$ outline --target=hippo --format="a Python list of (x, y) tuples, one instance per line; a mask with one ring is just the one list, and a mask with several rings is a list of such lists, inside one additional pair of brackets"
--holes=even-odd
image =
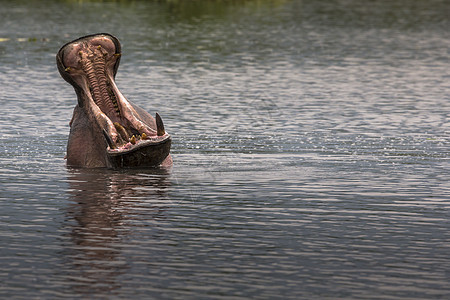
[(72, 118), (70, 122), (70, 132), (67, 147), (67, 166), (71, 167), (92, 168), (103, 167), (115, 169), (122, 168), (168, 166), (172, 165), (172, 159), (170, 155), (171, 137), (165, 130), (163, 121), (157, 112), (154, 118), (143, 109), (125, 98), (116, 85), (115, 79), (121, 56), (121, 45), (118, 39), (112, 35), (105, 33), (100, 33), (82, 37), (63, 45), (56, 55), (57, 68), (63, 79), (72, 85), (77, 96), (78, 102), (74, 109)]

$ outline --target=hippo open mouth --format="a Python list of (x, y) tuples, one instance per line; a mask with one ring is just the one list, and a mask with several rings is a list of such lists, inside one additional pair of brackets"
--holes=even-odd
[[(165, 131), (163, 123), (159, 115), (154, 118), (141, 108), (127, 100), (116, 86), (115, 79), (121, 56), (121, 47), (118, 39), (108, 34), (97, 34), (80, 38), (64, 45), (57, 54), (57, 66), (62, 77), (74, 87), (78, 98), (78, 105), (75, 109), (71, 123), (71, 133), (69, 137), (67, 160), (68, 165), (92, 167), (103, 166), (116, 168), (120, 167), (155, 166), (160, 164), (169, 156), (171, 137)], [(99, 150), (85, 144), (92, 143), (101, 148), (106, 155), (102, 156)], [(88, 149), (83, 151), (83, 144)]]

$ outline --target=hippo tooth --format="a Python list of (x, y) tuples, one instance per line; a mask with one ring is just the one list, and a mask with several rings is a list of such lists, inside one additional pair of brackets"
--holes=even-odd
[(104, 128), (102, 131), (105, 138), (110, 148), (111, 149), (115, 149), (116, 147), (116, 146), (112, 139), (107, 133)]
[(114, 122), (113, 124), (117, 131), (120, 135), (124, 141), (128, 141), (129, 140), (129, 136), (125, 129), (122, 125), (117, 122)]
[(156, 118), (155, 116), (157, 131), (157, 135), (159, 136), (163, 136), (165, 133), (164, 125), (162, 120), (158, 113), (156, 113)]
[(134, 135), (130, 138), (129, 142), (130, 140), (130, 143), (134, 145), (135, 143), (136, 145), (136, 139)]
[(143, 140), (147, 139), (148, 137), (146, 133), (144, 133), (146, 132), (142, 133), (141, 138)]

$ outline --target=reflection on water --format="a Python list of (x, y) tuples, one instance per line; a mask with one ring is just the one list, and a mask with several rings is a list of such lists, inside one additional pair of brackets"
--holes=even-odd
[(165, 218), (164, 211), (164, 201), (168, 201), (167, 192), (170, 182), (168, 178), (169, 174), (166, 170), (156, 169), (142, 173), (138, 171), (112, 172), (101, 170), (70, 170), (68, 179), (69, 185), (70, 203), (67, 209), (63, 230), (68, 232), (70, 243), (66, 242), (63, 246), (62, 254), (65, 271), (70, 274), (62, 274), (73, 279), (71, 284), (76, 294), (107, 293), (121, 287), (120, 281), (117, 277), (127, 271), (127, 262), (123, 252), (134, 231), (141, 226), (151, 226), (152, 222)]
[[(0, 298), (84, 298), (251, 299), (449, 299), (450, 215), (449, 115), (448, 0), (342, 1), (254, 0), (242, 1), (17, 1), (2, 1), (0, 17)], [(64, 158), (71, 116), (76, 99), (73, 89), (60, 78), (55, 66), (55, 54), (64, 42), (95, 32), (110, 32), (121, 39), (123, 55), (117, 81), (121, 91), (132, 101), (154, 114), (158, 110), (173, 138), (174, 165), (170, 173), (159, 170), (67, 170)]]

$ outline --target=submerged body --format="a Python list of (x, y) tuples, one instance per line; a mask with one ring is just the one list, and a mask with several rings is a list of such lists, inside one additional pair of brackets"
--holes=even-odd
[(77, 167), (104, 167), (115, 168), (128, 167), (169, 166), (172, 162), (170, 155), (171, 137), (165, 130), (162, 120), (157, 113), (155, 118), (138, 106), (127, 100), (116, 86), (114, 79), (119, 65), (121, 53), (120, 43), (114, 36), (107, 34), (97, 34), (80, 38), (64, 45), (57, 54), (57, 66), (62, 77), (73, 86), (78, 98), (78, 104), (75, 108), (70, 123), (70, 133), (67, 148), (67, 165)]

